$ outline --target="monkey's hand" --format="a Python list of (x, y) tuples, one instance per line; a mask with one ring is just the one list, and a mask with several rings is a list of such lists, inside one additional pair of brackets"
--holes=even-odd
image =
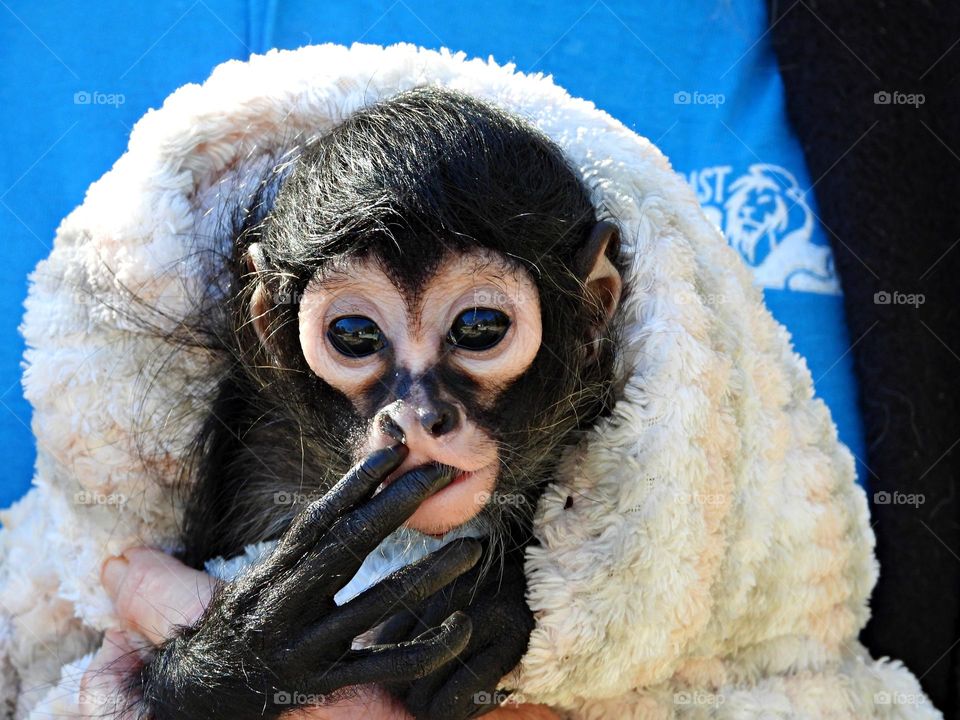
[(482, 715), (492, 710), (505, 699), (505, 693), (497, 691), (498, 681), (517, 665), (527, 649), (530, 634), (535, 626), (534, 617), (525, 600), (526, 584), (523, 547), (519, 547), (481, 563), (412, 610), (404, 609), (389, 620), (378, 633), (377, 642), (394, 643), (418, 637), (432, 628), (436, 629), (451, 612), (463, 611), (472, 621), (472, 632), (468, 643), (455, 657), (430, 673), (411, 682), (390, 683), (386, 686), (402, 701), (417, 720), (461, 720)]
[(268, 557), (219, 590), (198, 621), (163, 644), (140, 674), (140, 688), (146, 713), (157, 720), (193, 718), (271, 718), (284, 711), (341, 699), (344, 688), (374, 683), (409, 682), (433, 673), (467, 648), (471, 633), (471, 620), (462, 613), (454, 612), (426, 633), (394, 643), (352, 650), (353, 640), (402, 607), (413, 607), (474, 566), (481, 555), (478, 541), (457, 541), (398, 571), (344, 605), (337, 607), (333, 596), (350, 581), (368, 554), (411, 515), (425, 498), (451, 482), (448, 472), (436, 466), (414, 468), (371, 497), (381, 482), (399, 467), (406, 454), (406, 448), (394, 447), (374, 452), (345, 476), (327, 495), (302, 510)]

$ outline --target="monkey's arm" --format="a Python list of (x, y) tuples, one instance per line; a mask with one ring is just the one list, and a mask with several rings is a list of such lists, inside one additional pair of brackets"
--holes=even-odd
[(418, 562), (400, 570), (341, 607), (336, 606), (333, 596), (351, 579), (369, 553), (412, 514), (424, 499), (451, 480), (437, 467), (417, 468), (403, 475), (371, 498), (373, 491), (401, 463), (406, 453), (403, 448), (388, 448), (372, 454), (350, 472), (324, 497), (303, 509), (269, 557), (220, 589), (197, 623), (183, 629), (160, 647), (153, 658), (133, 680), (142, 694), (145, 715), (157, 719), (272, 718), (302, 702), (311, 703), (348, 686), (413, 680), (433, 672), (469, 645), (471, 620), (461, 612), (452, 614), (430, 632), (412, 640), (353, 650), (353, 640), (402, 606), (414, 606), (471, 568), (480, 556), (480, 545), (472, 540), (456, 541)]
[(521, 545), (491, 559), (491, 564), (482, 562), (412, 610), (406, 609), (394, 616), (378, 634), (378, 642), (395, 643), (414, 638), (439, 625), (450, 613), (462, 611), (472, 620), (472, 630), (469, 642), (453, 659), (429, 674), (412, 682), (393, 683), (388, 686), (418, 720), (463, 720), (485, 714), (495, 708), (504, 698), (497, 690), (498, 681), (519, 663), (528, 646), (529, 637), (535, 625), (534, 617), (525, 600), (524, 549)]

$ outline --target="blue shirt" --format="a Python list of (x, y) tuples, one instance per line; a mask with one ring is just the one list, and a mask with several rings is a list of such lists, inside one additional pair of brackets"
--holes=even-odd
[(672, 3), (611, 0), (574, 4), (488, 0), (479, 16), (474, 8), (415, 0), (392, 2), (315, 3), (308, 0), (176, 0), (132, 5), (118, 0), (90, 4), (9, 0), (0, 11), (1, 130), (7, 141), (0, 170), (0, 228), (4, 258), (0, 288), (0, 425), (5, 473), (0, 480), (0, 507), (9, 504), (29, 487), (35, 454), (29, 408), (19, 388), (23, 343), (17, 332), (28, 273), (50, 250), (57, 223), (82, 200), (86, 187), (104, 173), (124, 151), (130, 128), (144, 113), (186, 82), (201, 82), (218, 63), (276, 47), (294, 48), (309, 43), (358, 41), (382, 44), (406, 41), (433, 48), (444, 47), (515, 64), (520, 71), (549, 73), (573, 94), (589, 99), (659, 145), (695, 187), (698, 197), (764, 286), (769, 308), (792, 332), (797, 350), (807, 358), (818, 392), (830, 406), (842, 440), (862, 459), (864, 442), (840, 289), (800, 149), (785, 120), (783, 88), (769, 42), (762, 0), (684, 0)]

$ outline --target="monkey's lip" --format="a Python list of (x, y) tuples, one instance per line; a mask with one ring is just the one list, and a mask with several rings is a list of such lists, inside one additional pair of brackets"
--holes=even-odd
[(398, 469), (394, 471), (381, 483), (376, 492), (379, 493), (399, 477), (414, 469), (421, 467), (426, 467), (435, 464), (447, 468), (454, 477), (452, 481), (438, 491), (441, 492), (448, 487), (465, 481), (477, 472), (483, 469), (483, 467), (473, 470), (465, 470), (451, 465), (447, 465), (434, 461), (418, 461), (414, 463), (404, 462)]
[(498, 462), (492, 462), (475, 470), (469, 471), (462, 471), (447, 485), (424, 500), (412, 516), (404, 523), (406, 527), (434, 537), (441, 537), (475, 517), (485, 506), (495, 490)]
[(480, 512), (495, 489), (498, 464), (496, 457), (472, 470), (438, 462), (434, 459), (419, 456), (415, 458), (409, 457), (379, 485), (375, 493), (379, 493), (398, 478), (416, 468), (439, 465), (454, 475), (452, 480), (424, 500), (403, 525), (408, 528), (433, 537), (440, 537), (469, 521)]

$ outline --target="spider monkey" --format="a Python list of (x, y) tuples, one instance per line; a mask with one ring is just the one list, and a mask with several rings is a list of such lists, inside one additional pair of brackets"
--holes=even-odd
[[(136, 679), (147, 713), (156, 718), (274, 718), (291, 706), (276, 702), (277, 693), (334, 694), (356, 684), (381, 683), (398, 695), (416, 718), (470, 718), (491, 709), (476, 693), (491, 693), (524, 654), (534, 622), (524, 598), (523, 550), (531, 542), (532, 512), (563, 450), (613, 406), (617, 308), (622, 292), (618, 227), (599, 218), (586, 186), (555, 143), (521, 118), (461, 92), (421, 86), (361, 109), (302, 149), (265, 181), (237, 221), (229, 266), (231, 293), (218, 330), (228, 359), (198, 441), (184, 518), (182, 559), (198, 568), (210, 557), (239, 555), (250, 542), (279, 540), (270, 555), (221, 588), (200, 619), (163, 644)], [(456, 538), (339, 606), (333, 598), (380, 543), (400, 530), (410, 536)], [(354, 639), (370, 631), (373, 643), (359, 648)]]

